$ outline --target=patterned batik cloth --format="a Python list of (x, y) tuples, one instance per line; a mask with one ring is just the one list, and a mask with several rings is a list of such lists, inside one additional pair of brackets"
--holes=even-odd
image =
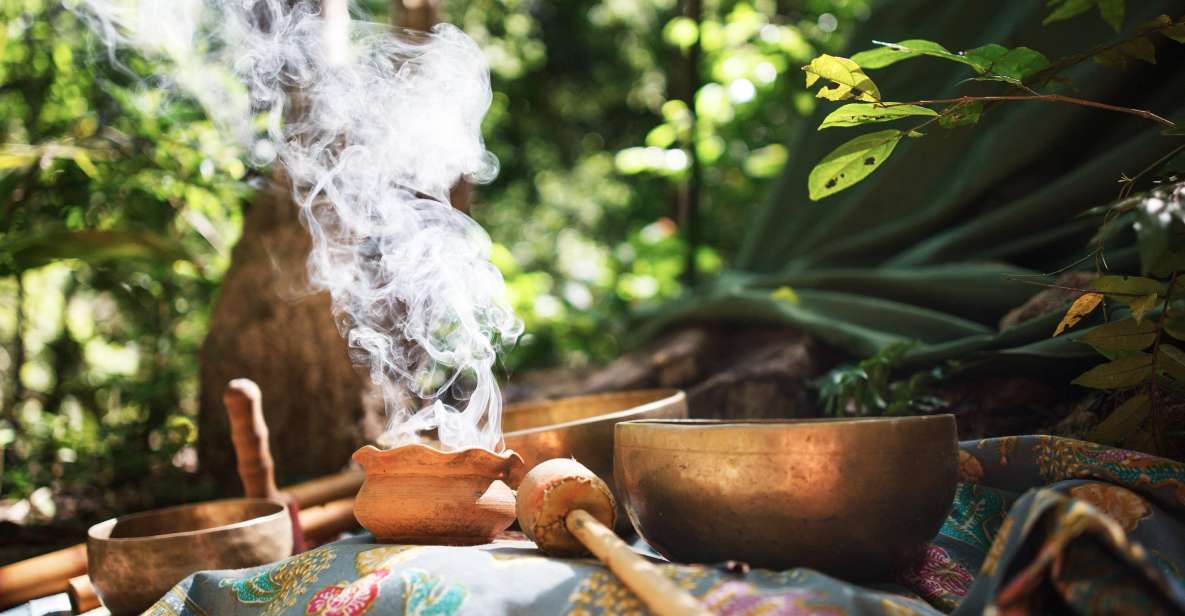
[[(664, 573), (701, 600), (712, 613), (732, 616), (966, 614), (1185, 614), (1185, 465), (1148, 455), (1055, 437), (1029, 436), (963, 442), (960, 452), (961, 481), (948, 519), (917, 563), (891, 583), (855, 585), (808, 569), (737, 572), (736, 568), (660, 564)], [(248, 570), (200, 572), (183, 580), (148, 612), (155, 615), (322, 615), (401, 614), (427, 616), (458, 614), (647, 614), (637, 598), (595, 559), (562, 560), (543, 557), (526, 541), (503, 541), (481, 547), (403, 546), (368, 543), (369, 537), (354, 537), (269, 565)]]

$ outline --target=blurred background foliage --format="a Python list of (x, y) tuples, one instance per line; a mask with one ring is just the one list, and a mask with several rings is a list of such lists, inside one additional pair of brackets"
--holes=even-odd
[[(193, 103), (172, 97), (154, 83), (153, 65), (131, 54), (120, 54), (118, 71), (73, 14), (54, 0), (0, 0), (0, 375), (0, 518), (21, 522), (84, 518), (144, 508), (200, 493), (202, 486), (161, 480), (193, 469), (198, 346), (255, 182), (233, 144), (223, 141)], [(841, 49), (853, 24), (868, 17), (867, 0), (706, 0), (695, 23), (676, 0), (449, 0), (443, 4), (445, 19), (460, 26), (484, 48), (490, 63), (495, 94), (485, 127), (487, 145), (503, 163), (498, 181), (476, 193), (473, 213), (494, 238), (494, 261), (504, 273), (528, 334), (503, 359), (509, 372), (552, 366), (581, 367), (616, 356), (630, 315), (683, 291), (689, 257), (702, 278), (723, 270), (739, 248), (742, 222), (792, 155), (782, 144), (799, 119), (813, 111), (815, 100), (803, 89), (798, 67), (818, 53)], [(681, 198), (696, 167), (698, 239), (690, 246), (679, 229), (689, 214)], [(389, 20), (387, 0), (362, 0), (357, 8), (377, 21)]]

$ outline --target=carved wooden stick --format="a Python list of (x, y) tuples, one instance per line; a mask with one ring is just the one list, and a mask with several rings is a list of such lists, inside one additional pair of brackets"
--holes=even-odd
[(259, 386), (249, 379), (240, 378), (229, 382), (224, 392), (223, 399), (229, 417), (231, 437), (236, 456), (238, 473), (243, 484), (245, 496), (253, 498), (280, 498), (280, 492), (274, 480), (274, 464), (268, 441), (268, 429), (263, 416), (261, 394)]

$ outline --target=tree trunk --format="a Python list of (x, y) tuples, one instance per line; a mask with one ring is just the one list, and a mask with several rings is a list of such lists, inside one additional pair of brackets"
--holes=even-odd
[[(223, 480), (225, 485), (238, 486), (226, 415), (221, 398), (226, 383), (233, 378), (249, 377), (260, 386), (278, 478), (281, 484), (300, 478), (331, 473), (346, 465), (356, 447), (379, 436), (385, 424), (382, 401), (363, 372), (351, 365), (344, 342), (335, 325), (327, 294), (309, 294), (305, 266), (311, 243), (291, 196), (287, 179), (280, 174), (245, 213), (243, 234), (235, 250), (211, 317), (210, 329), (200, 354), (201, 373), (199, 458), (203, 471)], [(391, 17), (401, 27), (428, 31), (438, 20), (441, 0), (392, 0)], [(329, 0), (322, 7), (327, 22), (325, 43), (332, 54), (344, 48), (347, 14), (344, 0)], [(462, 184), (454, 189), (454, 205), (466, 209), (469, 189)]]
[(299, 220), (298, 207), (293, 203), (287, 178), (278, 173), (271, 186), (261, 191), (244, 215), (244, 228), (212, 313), (210, 329), (200, 353), (201, 381), (199, 457), (202, 469), (237, 489), (234, 457), (221, 395), (229, 379), (247, 376), (260, 386), (280, 485), (301, 478), (332, 473), (345, 466), (356, 447), (377, 437), (384, 425), (382, 401), (372, 392), (368, 378), (352, 365), (331, 313), (329, 295), (309, 292), (305, 262), (311, 245), (308, 233)]

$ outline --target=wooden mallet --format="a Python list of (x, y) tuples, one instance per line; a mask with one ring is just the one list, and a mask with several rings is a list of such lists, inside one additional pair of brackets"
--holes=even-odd
[(590, 470), (573, 459), (552, 459), (537, 465), (523, 479), (517, 491), (517, 516), (521, 529), (546, 554), (558, 556), (578, 556), (589, 550), (601, 561), (655, 613), (664, 616), (709, 615), (708, 611), (690, 594), (676, 585), (653, 564), (634, 551), (611, 531), (616, 518), (616, 504), (608, 486)]

